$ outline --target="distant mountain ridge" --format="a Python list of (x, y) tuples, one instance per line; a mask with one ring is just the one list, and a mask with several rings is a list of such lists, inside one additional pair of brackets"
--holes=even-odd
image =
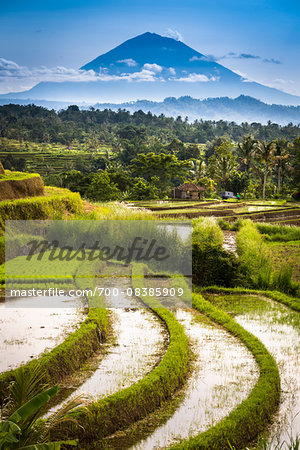
[(229, 97), (233, 99), (241, 95), (253, 97), (270, 104), (300, 105), (300, 97), (247, 80), (233, 71), (214, 61), (180, 41), (153, 33), (147, 32), (126, 41), (109, 51), (99, 56), (81, 67), (81, 71), (87, 81), (42, 82), (27, 91), (0, 95), (0, 102), (13, 99), (39, 101), (77, 103), (122, 103), (147, 98), (153, 101), (161, 103), (166, 97), (190, 97), (200, 100), (215, 97)]
[(242, 95), (234, 99), (226, 97), (212, 98), (201, 100), (185, 96), (177, 99), (173, 97), (166, 98), (161, 102), (156, 102), (145, 100), (116, 104), (107, 103), (94, 105), (95, 108), (104, 109), (111, 109), (115, 111), (119, 109), (125, 109), (131, 112), (141, 110), (147, 113), (149, 111), (156, 115), (163, 114), (167, 116), (177, 117), (180, 116), (184, 119), (187, 115), (189, 121), (200, 120), (221, 120), (234, 121), (238, 123), (247, 121), (248, 123), (257, 122), (266, 123), (269, 121), (283, 125), (287, 124), (291, 122), (296, 125), (300, 124), (300, 106), (269, 105), (258, 100), (252, 97)]
[[(177, 99), (173, 97), (166, 98), (161, 102), (156, 102), (148, 100), (140, 100), (135, 102), (115, 103), (98, 103), (93, 105), (81, 104), (77, 105), (82, 109), (87, 109), (92, 106), (101, 110), (108, 109), (115, 111), (119, 109), (124, 109), (133, 112), (141, 110), (146, 113), (150, 112), (156, 115), (163, 114), (168, 117), (176, 117), (181, 116), (184, 120), (187, 115), (189, 121), (200, 120), (222, 120), (239, 123), (246, 122), (251, 123), (255, 122), (266, 123), (269, 121), (283, 125), (290, 123), (296, 125), (300, 124), (300, 106), (269, 105), (249, 96), (242, 95), (234, 99), (226, 97), (212, 98), (201, 100), (186, 96)], [(45, 101), (39, 100), (34, 102), (38, 106), (43, 106), (49, 109), (65, 109), (71, 104), (67, 102)], [(4, 101), (0, 99), (0, 105), (11, 103), (15, 103), (23, 105), (34, 103), (29, 99), (8, 99)]]

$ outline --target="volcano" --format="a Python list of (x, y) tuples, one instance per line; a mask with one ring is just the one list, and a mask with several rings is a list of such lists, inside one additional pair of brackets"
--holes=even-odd
[(108, 52), (97, 57), (81, 67), (81, 74), (86, 75), (88, 81), (41, 82), (29, 90), (17, 93), (1, 95), (0, 100), (7, 99), (14, 102), (15, 99), (32, 101), (37, 100), (57, 101), (73, 103), (117, 103), (133, 101), (144, 99), (155, 101), (161, 101), (167, 97), (179, 97), (188, 96), (198, 99), (225, 97), (233, 98), (241, 95), (250, 96), (270, 104), (274, 103), (288, 105), (300, 105), (300, 97), (288, 94), (279, 90), (254, 82), (250, 82), (238, 74), (209, 58), (180, 41), (153, 33), (147, 32), (124, 42)]

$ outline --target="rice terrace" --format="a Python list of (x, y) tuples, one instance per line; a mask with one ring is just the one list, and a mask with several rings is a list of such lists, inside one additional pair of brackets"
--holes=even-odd
[[(122, 449), (187, 448), (204, 449), (298, 449), (300, 428), (299, 299), (300, 274), (299, 138), (295, 127), (292, 140), (281, 141), (276, 134), (270, 144), (257, 137), (241, 136), (237, 143), (218, 137), (207, 144), (182, 142), (176, 136), (182, 126), (172, 120), (173, 134), (164, 142), (158, 137), (167, 119), (151, 116), (156, 129), (120, 123), (111, 127), (110, 132), (114, 139), (102, 133), (102, 117), (116, 117), (121, 113), (69, 110), (76, 117), (61, 120), (61, 129), (81, 131), (81, 116), (98, 114), (98, 135), (88, 146), (85, 133), (76, 144), (44, 144), (42, 136), (32, 137), (32, 141), (17, 140), (17, 132), (13, 127), (1, 141), (0, 210), (1, 237), (0, 370), (1, 424), (0, 449), (47, 448)], [(37, 125), (37, 115), (51, 114), (42, 108), (11, 106), (0, 109), (1, 120), (6, 120), (8, 110), (33, 131)], [(266, 175), (261, 152), (262, 147), (272, 161)], [(171, 262), (164, 266), (164, 247), (171, 256)], [(291, 171), (277, 161), (287, 161), (297, 169)], [(219, 191), (231, 192), (229, 199), (221, 199)], [(276, 132), (286, 135), (291, 131), (281, 127)], [(58, 148), (65, 166), (58, 165)], [(103, 256), (103, 246), (108, 249), (105, 257), (96, 257), (97, 251)], [(184, 124), (187, 135), (193, 125)], [(135, 114), (125, 119), (135, 122)], [(190, 254), (191, 268), (186, 265)]]
[(160, 450), (300, 450), (300, 91), (299, 2), (209, 1), (152, 0), (100, 1), (95, 0), (23, 1), (0, 2), (0, 289), (0, 450)]

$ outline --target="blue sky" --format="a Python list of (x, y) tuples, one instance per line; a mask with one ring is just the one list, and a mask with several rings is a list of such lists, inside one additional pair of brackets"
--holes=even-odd
[(300, 96), (300, 29), (299, 25), (300, 13), (300, 1), (252, 0), (244, 2), (240, 0), (150, 0), (73, 0), (47, 1), (1, 0), (0, 9), (0, 68), (0, 92), (19, 91), (30, 87), (42, 80), (80, 79), (77, 69), (95, 57), (109, 50), (127, 39), (148, 31), (160, 34), (179, 35), (185, 43), (202, 53), (217, 56), (220, 63), (250, 79), (269, 85)]

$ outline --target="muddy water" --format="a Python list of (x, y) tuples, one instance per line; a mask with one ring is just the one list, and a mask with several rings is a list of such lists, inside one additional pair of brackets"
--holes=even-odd
[[(81, 394), (85, 394), (91, 400), (98, 398), (105, 397), (129, 386), (146, 376), (160, 360), (167, 346), (168, 336), (165, 326), (161, 321), (150, 309), (142, 307), (140, 302), (135, 297), (126, 297), (126, 294), (119, 293), (119, 297), (108, 296), (106, 300), (109, 306), (116, 305), (117, 307), (109, 309), (112, 315), (115, 343), (107, 348), (107, 354), (101, 358), (99, 365), (90, 377), (73, 392), (72, 397)], [(125, 284), (119, 280), (118, 284), (119, 290)], [(59, 405), (50, 410), (51, 412), (57, 409)]]
[(240, 314), (235, 318), (244, 328), (248, 330), (260, 339), (275, 358), (279, 368), (281, 379), (282, 398), (278, 414), (276, 415), (274, 424), (270, 427), (269, 441), (272, 446), (281, 445), (284, 441), (289, 442), (300, 434), (300, 320), (299, 313), (294, 312), (283, 306), (267, 299), (259, 299), (256, 303), (263, 302), (268, 307), (259, 314), (253, 309), (245, 314)]
[[(64, 341), (69, 334), (76, 329), (85, 318), (83, 303), (78, 299), (77, 303), (78, 308), (65, 307), (63, 308), (38, 308), (34, 307), (26, 308), (23, 303), (28, 300), (25, 298), (13, 300), (12, 307), (6, 308), (4, 303), (0, 303), (0, 373), (15, 368), (37, 356), (43, 352), (52, 349), (60, 343)], [(49, 303), (49, 299), (45, 298), (45, 301)], [(64, 302), (68, 303), (67, 296)]]
[(274, 357), (278, 365), (280, 373), (282, 393), (280, 407), (273, 424), (268, 431), (270, 448), (288, 448), (284, 442), (288, 443), (300, 433), (300, 314), (276, 302), (265, 298), (250, 296), (236, 296), (232, 295), (212, 296), (204, 295), (209, 299), (213, 301), (216, 306), (220, 306), (228, 312), (234, 314), (235, 320), (239, 323), (246, 329), (258, 337)]
[(231, 252), (237, 255), (236, 235), (238, 233), (234, 232), (225, 230), (224, 232), (223, 230), (223, 246), (224, 250)]
[(207, 429), (218, 422), (248, 396), (258, 377), (258, 369), (252, 356), (246, 348), (236, 339), (220, 327), (201, 321), (196, 321), (194, 317), (202, 317), (191, 310), (181, 310), (177, 311), (176, 316), (178, 320), (184, 327), (187, 334), (193, 342), (193, 348), (195, 355), (194, 370), (186, 385), (186, 394), (183, 402), (168, 421), (147, 438), (132, 448), (141, 449), (165, 448), (180, 439), (185, 439)]

